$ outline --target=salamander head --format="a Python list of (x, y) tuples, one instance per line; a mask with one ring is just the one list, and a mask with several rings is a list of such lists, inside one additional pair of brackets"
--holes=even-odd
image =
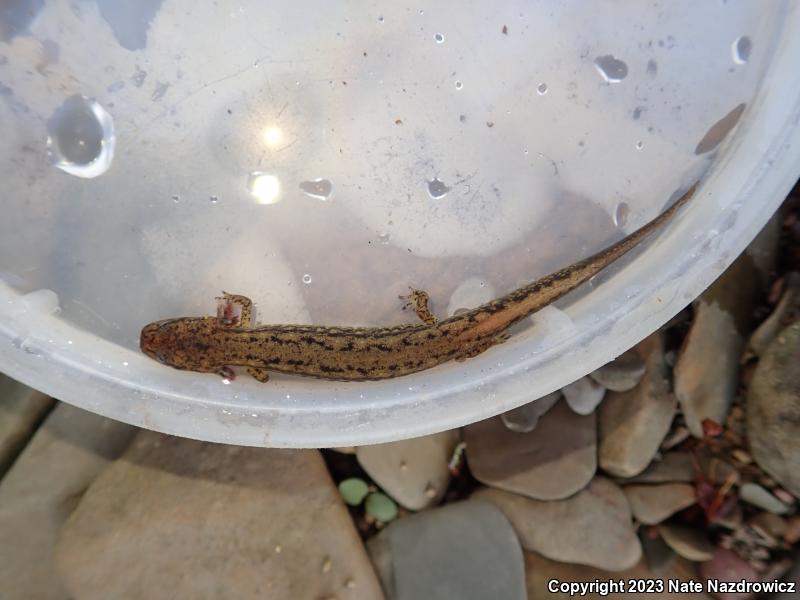
[(169, 319), (150, 323), (143, 328), (140, 335), (140, 349), (148, 356), (162, 363), (178, 369), (185, 369), (197, 371), (213, 371), (217, 369), (217, 365), (211, 364), (209, 348), (217, 327), (216, 319), (209, 317), (191, 318)]

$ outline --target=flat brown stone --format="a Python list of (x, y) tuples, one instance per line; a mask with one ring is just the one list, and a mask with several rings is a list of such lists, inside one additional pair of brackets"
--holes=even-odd
[(478, 480), (490, 486), (518, 493), (533, 498), (547, 500), (564, 498), (570, 496), (588, 484), (596, 470), (596, 427), (594, 414), (583, 416), (575, 414), (562, 399), (540, 418), (534, 431), (522, 433), (509, 430), (499, 416), (467, 426), (465, 431), (466, 451), (471, 471)]
[(150, 600), (161, 597), (202, 599), (207, 598), (293, 600), (300, 598), (340, 598), (373, 600), (383, 597), (380, 585), (348, 513), (318, 451), (295, 451), (233, 446), (201, 442), (142, 431), (122, 458), (113, 463), (91, 486), (63, 528), (56, 551), (58, 568), (71, 595), (82, 600), (117, 598)]

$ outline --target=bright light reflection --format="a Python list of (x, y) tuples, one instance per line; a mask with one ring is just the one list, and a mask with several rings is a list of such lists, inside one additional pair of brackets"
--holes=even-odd
[(254, 197), (259, 204), (267, 205), (276, 203), (280, 201), (280, 181), (276, 176), (263, 172), (254, 172), (250, 174), (248, 182), (248, 190)]
[(262, 133), (262, 137), (264, 141), (268, 147), (272, 148), (276, 147), (281, 144), (284, 138), (282, 130), (279, 128), (274, 126), (270, 126), (265, 128)]

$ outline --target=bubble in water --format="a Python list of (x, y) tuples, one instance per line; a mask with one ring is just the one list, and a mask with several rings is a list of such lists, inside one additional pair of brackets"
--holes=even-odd
[(274, 175), (265, 172), (257, 171), (249, 173), (247, 188), (251, 195), (255, 198), (257, 203), (267, 205), (274, 204), (280, 201), (280, 192), (281, 188), (279, 179)]
[(622, 227), (626, 225), (631, 211), (630, 207), (627, 203), (623, 201), (618, 204), (615, 211), (614, 218), (614, 223), (616, 227)]
[(390, 234), (388, 233), (380, 233), (378, 236), (380, 243), (385, 245), (389, 243), (390, 239)]
[(437, 178), (435, 178), (427, 182), (427, 187), (428, 193), (432, 199), (440, 199), (446, 196), (451, 189), (443, 182)]
[(605, 55), (597, 57), (594, 61), (594, 65), (606, 82), (611, 83), (617, 83), (622, 81), (628, 75), (628, 68), (626, 63), (616, 58), (612, 55)]
[(109, 169), (113, 160), (116, 142), (112, 117), (96, 100), (80, 95), (73, 95), (65, 100), (47, 121), (47, 150), (49, 158), (54, 166), (65, 172), (78, 177), (91, 178), (101, 175)]
[(548, 87), (546, 83), (540, 83), (537, 87), (537, 93), (540, 95), (545, 95), (548, 91)]
[(644, 147), (644, 143), (642, 140), (638, 140), (635, 145), (636, 149), (638, 150), (642, 150)]
[(441, 33), (437, 33), (433, 36), (437, 44), (443, 44), (445, 40), (445, 36)]
[(210, 202), (214, 204), (218, 203), (219, 199), (217, 195), (211, 195), (209, 198)]
[(309, 197), (324, 201), (329, 200), (332, 194), (332, 183), (326, 179), (317, 179), (313, 180), (300, 182), (299, 186), (303, 193)]
[(456, 80), (454, 85), (457, 90), (461, 90), (463, 88), (463, 84), (460, 80)]
[(312, 283), (312, 276), (309, 274), (304, 274), (302, 278), (302, 280), (304, 284), (308, 284)]
[(752, 48), (752, 42), (750, 38), (746, 36), (741, 36), (733, 42), (731, 50), (733, 61), (737, 64), (744, 64), (748, 62)]

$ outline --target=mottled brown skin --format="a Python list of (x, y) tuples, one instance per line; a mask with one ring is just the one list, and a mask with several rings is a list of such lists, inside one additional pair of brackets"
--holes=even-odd
[(451, 360), (463, 360), (477, 355), (507, 338), (506, 330), (512, 325), (570, 292), (629, 251), (670, 219), (691, 197), (696, 189), (694, 185), (666, 211), (619, 242), (596, 254), (460, 315), (437, 322), (427, 307), (427, 293), (413, 289), (406, 304), (415, 310), (423, 322), (383, 328), (336, 327), (312, 325), (253, 325), (251, 300), (243, 296), (224, 294), (216, 317), (192, 317), (169, 319), (149, 324), (141, 331), (140, 346), (145, 354), (177, 369), (233, 375), (230, 366), (244, 366), (258, 381), (266, 381), (271, 371), (333, 380), (360, 381), (392, 378), (428, 369)]

